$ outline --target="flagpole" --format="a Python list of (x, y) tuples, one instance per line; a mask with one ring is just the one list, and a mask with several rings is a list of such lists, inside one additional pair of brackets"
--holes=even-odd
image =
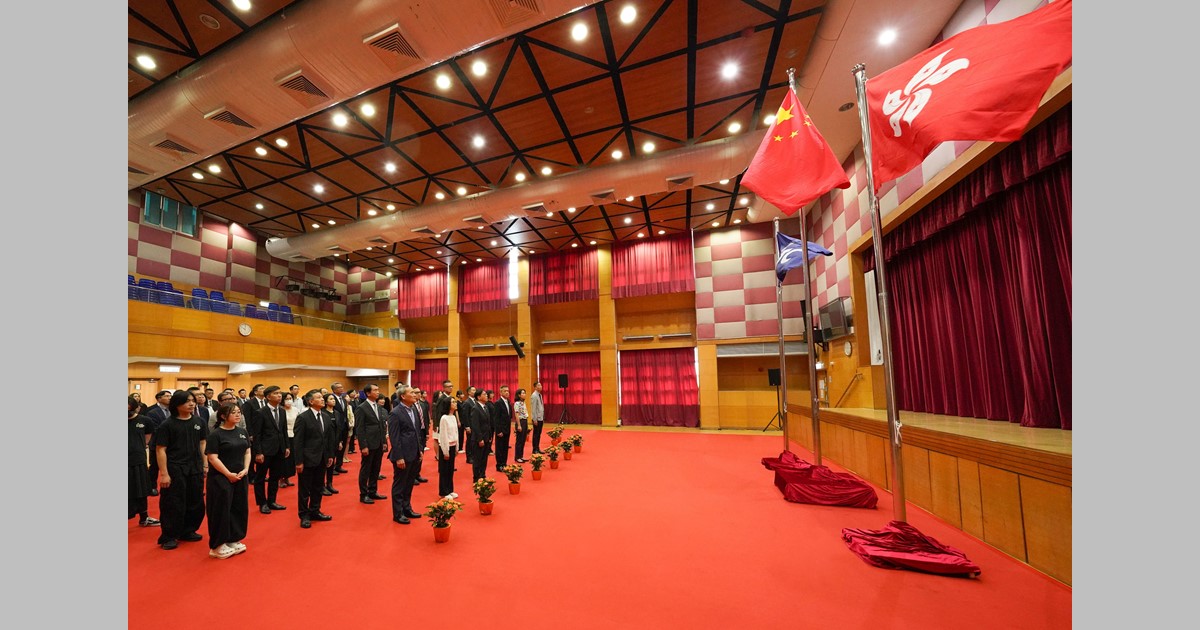
[[(785, 346), (783, 327), (782, 302), (782, 281), (777, 279), (776, 288), (778, 340), (778, 346), (780, 370), (780, 388), (777, 392), (777, 412), (780, 418), (784, 444), (783, 451), (789, 451), (790, 444), (788, 434), (787, 414), (786, 410), (787, 392)], [(778, 237), (779, 233), (779, 218), (773, 219), (774, 233), (772, 240), (775, 251), (774, 261), (778, 261), (780, 257), (780, 250)], [(807, 250), (803, 253), (807, 256)]]
[(881, 335), (885, 389), (889, 435), (892, 444), (893, 464), (892, 488), (894, 520), (906, 523), (906, 501), (905, 497), (902, 456), (901, 424), (896, 406), (889, 315), (883, 246), (882, 222), (874, 182), (871, 139), (866, 91), (865, 65), (860, 63), (851, 68), (855, 78), (858, 109), (866, 164), (867, 184), (872, 215), (872, 240), (877, 280), (877, 298), (881, 324)]
[[(807, 230), (804, 210), (801, 208), (799, 214), (800, 238), (803, 248), (803, 275), (804, 309), (802, 309), (802, 318), (804, 322), (804, 337), (807, 343), (812, 427), (813, 436), (812, 447), (816, 465), (822, 465), (822, 454), (820, 434), (818, 387), (815, 364), (816, 360), (816, 346), (813, 333), (813, 317), (816, 311), (811, 289)], [(794, 68), (787, 68), (789, 88), (795, 95)]]

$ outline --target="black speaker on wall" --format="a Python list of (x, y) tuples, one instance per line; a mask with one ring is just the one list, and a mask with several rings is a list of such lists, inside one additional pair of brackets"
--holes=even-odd
[(559, 373), (557, 378), (558, 378), (559, 389), (568, 389), (568, 375), (564, 373)]
[(768, 375), (769, 385), (777, 387), (781, 385), (781, 373), (779, 368), (768, 368)]
[(517, 357), (521, 359), (525, 358), (525, 355), (522, 349), (523, 343), (519, 343), (514, 336), (510, 336), (509, 339), (512, 346), (516, 353)]

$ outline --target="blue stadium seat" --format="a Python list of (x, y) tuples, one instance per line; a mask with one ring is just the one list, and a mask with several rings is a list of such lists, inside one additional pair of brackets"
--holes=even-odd
[(135, 279), (133, 275), (128, 275), (128, 284), (131, 285), (135, 285), (136, 287), (136, 283)]
[(182, 291), (178, 290), (168, 290), (162, 292), (161, 298), (163, 304), (175, 306), (184, 307), (185, 303), (184, 297)]
[(292, 311), (289, 305), (280, 305), (281, 317), (280, 322), (291, 324), (294, 323)]
[(207, 293), (203, 288), (192, 288), (191, 293), (192, 299), (188, 301), (188, 307), (204, 311), (212, 311), (212, 305)]
[(142, 278), (138, 280), (139, 299), (153, 303), (160, 303), (159, 292), (155, 281), (146, 278)]
[(236, 302), (225, 302), (226, 313), (231, 315), (242, 316), (243, 312), (241, 304)]

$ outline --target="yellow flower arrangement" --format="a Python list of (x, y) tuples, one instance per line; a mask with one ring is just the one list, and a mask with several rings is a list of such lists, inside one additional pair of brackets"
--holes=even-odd
[(432, 525), (437, 528), (443, 528), (448, 526), (450, 520), (454, 513), (463, 509), (463, 504), (453, 499), (443, 498), (435, 502), (427, 505), (427, 511), (424, 515), (429, 518)]
[(516, 483), (520, 483), (521, 478), (523, 475), (523, 466), (516, 464), (510, 464), (502, 467), (502, 472), (507, 476), (509, 483), (515, 484)]
[(480, 503), (487, 503), (491, 501), (491, 496), (496, 492), (495, 479), (486, 477), (475, 481), (473, 485), (473, 489)]

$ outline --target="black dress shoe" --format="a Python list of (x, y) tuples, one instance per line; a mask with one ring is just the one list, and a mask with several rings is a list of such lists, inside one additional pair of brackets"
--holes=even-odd
[(149, 496), (158, 496), (159, 492), (157, 488), (154, 488), (149, 491)]
[(310, 528), (311, 524), (310, 520), (306, 519), (302, 519), (300, 522), (300, 527), (306, 529)]
[(177, 540), (169, 540), (161, 543), (161, 548), (165, 550), (172, 550), (177, 548), (178, 544)]
[(330, 485), (328, 488), (331, 494), (338, 494), (341, 492)]
[(327, 487), (322, 488), (322, 495), (325, 496), (330, 496), (334, 493)]
[(266, 506), (272, 510), (287, 510), (286, 506), (276, 503), (270, 503)]
[(197, 542), (202, 540), (202, 536), (195, 532), (189, 532), (179, 537), (179, 540), (185, 542)]
[(403, 513), (404, 516), (410, 519), (418, 519), (422, 517), (422, 515), (410, 510)]
[(372, 504), (375, 502), (371, 497), (364, 495), (360, 497), (360, 502), (366, 504)]
[(312, 516), (310, 520), (321, 521), (332, 521), (332, 516), (319, 512)]
[(379, 480), (384, 480), (388, 478), (384, 475), (383, 474), (379, 474), (377, 478)]
[(401, 517), (393, 518), (394, 522), (401, 524), (407, 525), (411, 522), (408, 518), (404, 516), (399, 516)]
[(271, 512), (271, 508), (267, 505), (261, 505), (263, 506), (259, 506), (259, 509), (260, 513), (265, 514), (270, 514)]
[(387, 500), (389, 497), (385, 495), (379, 493), (375, 493), (375, 494), (369, 496), (372, 498), (376, 500)]
[(349, 472), (347, 469), (340, 467), (335, 469), (335, 472), (341, 474), (345, 474)]
[(417, 477), (416, 481), (420, 483), (426, 483), (430, 480), (429, 479), (422, 477)]

